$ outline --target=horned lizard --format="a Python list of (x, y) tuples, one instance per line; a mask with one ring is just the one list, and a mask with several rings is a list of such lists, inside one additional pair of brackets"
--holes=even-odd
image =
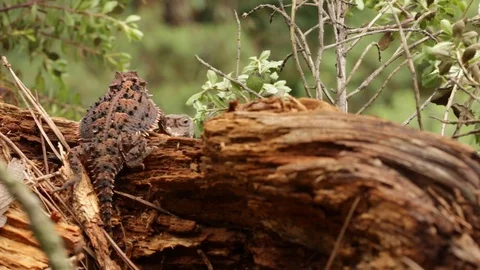
[(159, 131), (174, 137), (187, 137), (192, 138), (194, 135), (194, 125), (193, 121), (191, 117), (185, 114), (169, 114), (164, 116), (159, 123)]
[(114, 181), (116, 175), (125, 164), (128, 168), (137, 167), (144, 167), (142, 160), (150, 154), (153, 148), (148, 146), (145, 136), (148, 131), (152, 130), (163, 117), (163, 113), (154, 103), (147, 92), (146, 82), (138, 76), (134, 70), (127, 72), (117, 72), (109, 87), (108, 92), (97, 102), (89, 108), (86, 114), (82, 119), (79, 126), (80, 144), (70, 151), (67, 157), (74, 174), (74, 178), (64, 184), (63, 189), (81, 180), (81, 166), (85, 165), (91, 177), (100, 202), (100, 211), (105, 229), (111, 230), (111, 222)]

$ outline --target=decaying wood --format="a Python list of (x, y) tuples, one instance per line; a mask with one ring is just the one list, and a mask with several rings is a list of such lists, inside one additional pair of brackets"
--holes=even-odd
[[(6, 225), (0, 228), (0, 265), (6, 269), (45, 269), (49, 266), (47, 257), (40, 248), (38, 243), (29, 227), (29, 221), (27, 215), (15, 201), (6, 213), (7, 221)], [(84, 243), (82, 233), (79, 227), (66, 224), (62, 222), (56, 224), (57, 233), (62, 237), (68, 250), (70, 255), (74, 255), (83, 248)]]
[[(317, 108), (308, 102), (281, 101), (272, 99), (241, 106), (232, 111), (207, 122), (202, 139), (173, 138), (163, 135), (151, 135), (150, 142), (159, 148), (145, 160), (145, 170), (123, 170), (116, 182), (116, 190), (135, 196), (115, 195), (117, 209), (114, 233), (115, 240), (135, 263), (143, 269), (178, 268), (205, 269), (209, 263), (216, 269), (260, 266), (273, 269), (323, 269), (329, 259), (334, 262), (330, 269), (338, 269), (342, 266), (361, 269), (407, 269), (418, 265), (428, 269), (474, 269), (480, 266), (478, 243), (480, 239), (477, 191), (480, 185), (480, 157), (471, 148), (439, 136), (402, 127), (374, 117), (357, 116)], [(10, 137), (29, 157), (41, 163), (41, 151), (39, 133), (29, 114), (9, 105), (1, 104), (0, 109), (0, 131)], [(54, 119), (71, 146), (76, 144), (77, 123), (60, 119)], [(141, 201), (145, 200), (174, 214), (165, 214)], [(59, 161), (52, 155), (49, 161), (54, 168), (59, 168)], [(53, 133), (45, 126), (48, 135), (55, 141)], [(112, 251), (115, 260), (122, 266), (121, 261)], [(339, 240), (343, 226), (346, 232)], [(353, 213), (347, 221), (348, 212)]]

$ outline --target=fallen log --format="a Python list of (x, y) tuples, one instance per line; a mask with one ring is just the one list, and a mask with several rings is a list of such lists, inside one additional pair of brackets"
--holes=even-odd
[[(351, 115), (319, 107), (312, 100), (288, 101), (268, 99), (241, 106), (207, 122), (202, 139), (173, 138), (160, 134), (150, 135), (150, 143), (159, 147), (145, 161), (145, 170), (123, 170), (116, 181), (114, 238), (127, 255), (142, 269), (157, 269), (164, 267), (178, 269), (232, 268), (240, 269), (258, 266), (270, 269), (338, 269), (342, 267), (364, 269), (400, 269), (419, 266), (429, 269), (474, 269), (480, 266), (478, 203), (477, 192), (480, 185), (480, 158), (474, 150), (449, 139), (403, 127), (377, 118)], [(0, 131), (8, 136), (30, 158), (39, 162), (43, 159), (39, 133), (29, 113), (10, 105), (0, 104)], [(71, 146), (76, 145), (77, 123), (57, 118), (55, 122)], [(48, 160), (51, 168), (57, 169), (61, 164), (52, 154)], [(45, 124), (47, 135), (56, 144), (57, 138)], [(113, 259), (122, 266), (122, 260), (112, 252)], [(159, 207), (173, 214), (164, 213)]]

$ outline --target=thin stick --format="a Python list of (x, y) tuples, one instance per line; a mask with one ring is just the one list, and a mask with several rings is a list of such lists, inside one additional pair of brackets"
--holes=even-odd
[(263, 97), (253, 90), (247, 87), (247, 86), (236, 79), (230, 77), (221, 71), (215, 68), (214, 67), (207, 63), (197, 55), (195, 55), (196, 59), (201, 63), (220, 76), (221, 76), (234, 83), (239, 85), (242, 88), (251, 94), (257, 97), (257, 98), (261, 98)]
[(457, 138), (466, 136), (480, 133), (480, 127), (479, 129), (475, 129), (471, 131), (461, 134), (457, 134), (452, 136), (452, 138)]
[[(382, 8), (378, 13), (368, 24), (361, 33), (362, 34), (366, 33), (370, 27), (374, 25), (376, 21), (382, 17), (387, 10), (387, 8), (386, 6)], [(356, 39), (350, 46), (350, 47), (346, 49), (346, 52), (348, 52), (353, 48), (354, 48), (356, 44), (360, 41), (360, 39)], [(394, 3), (398, 0), (393, 0), (392, 3)]]
[(36, 167), (35, 163), (26, 157), (24, 153), (6, 136), (2, 133), (0, 131), (0, 139), (1, 139), (6, 143), (7, 143), (9, 147), (13, 149), (20, 157), (25, 163), (29, 163), (27, 164), (34, 170), (36, 174), (41, 175), (42, 175), (42, 172)]
[[(453, 87), (448, 100), (447, 104), (445, 108), (444, 116), (443, 117), (443, 121), (447, 121), (448, 119), (448, 114), (451, 107), (453, 103), (454, 98), (457, 90), (457, 85), (456, 83)], [(443, 136), (445, 135), (446, 123), (442, 123), (441, 132), (440, 131), (441, 136)]]
[(104, 229), (102, 229), (103, 232), (105, 237), (106, 237), (113, 248), (122, 259), (127, 265), (130, 269), (135, 270), (140, 270), (126, 255), (120, 248), (116, 243)]
[(297, 50), (297, 43), (295, 35), (295, 26), (296, 4), (296, 0), (292, 0), (292, 4), (290, 20), (290, 38), (292, 45), (293, 56), (296, 64), (297, 69), (300, 75), (302, 82), (304, 86), (306, 95), (311, 98), (312, 96), (310, 92), (308, 84), (306, 80), (305, 75), (301, 66), (298, 55)]
[[(346, 81), (346, 85), (348, 85), (351, 80), (353, 76), (356, 72), (359, 67), (360, 67), (362, 62), (366, 55), (374, 45), (377, 49), (378, 57), (379, 62), (381, 62), (381, 53), (380, 48), (377, 42), (372, 42), (366, 47), (352, 69), (349, 76), (348, 76)], [(345, 89), (344, 87), (343, 92)]]
[(329, 258), (325, 267), (325, 270), (329, 270), (333, 264), (334, 260), (339, 248), (343, 237), (349, 224), (354, 213), (360, 201), (360, 197), (358, 196), (357, 196), (350, 209), (348, 213), (344, 223), (338, 236), (334, 245), (334, 247), (331, 254), (330, 254)]
[[(335, 47), (336, 49), (336, 70), (337, 92), (336, 104), (342, 111), (347, 112), (348, 110), (347, 96), (345, 91), (346, 87), (346, 59), (345, 44), (340, 44)], [(328, 12), (331, 19), (334, 18), (337, 23), (334, 26), (334, 34), (336, 43), (340, 43), (342, 41), (346, 39), (346, 34), (345, 29), (343, 25), (345, 21), (345, 15), (348, 6), (344, 3), (340, 1), (327, 1)]]
[(458, 81), (451, 79), (450, 81), (456, 84), (457, 84), (458, 88), (465, 93), (470, 96), (470, 98), (474, 99), (475, 101), (480, 102), (480, 98), (477, 96), (476, 96), (462, 86)]
[(32, 93), (30, 91), (16, 75), (12, 69), (10, 64), (5, 56), (1, 57), (3, 64), (9, 71), (15, 82), (17, 87), (25, 94), (27, 98), (32, 104), (39, 113), (44, 119), (62, 144), (66, 150), (71, 150), (65, 139), (63, 135), (56, 126), (52, 119), (48, 115), (41, 105), (37, 103), (33, 97)]
[(357, 115), (360, 114), (370, 106), (379, 96), (388, 83), (395, 74), (406, 64), (408, 60), (404, 60), (404, 62), (403, 62), (392, 71), (387, 77), (382, 85), (377, 91), (373, 97), (356, 113)]
[(422, 119), (420, 108), (420, 92), (418, 84), (417, 75), (410, 50), (409, 49), (408, 42), (402, 27), (399, 19), (397, 15), (394, 11), (392, 3), (388, 0), (387, 2), (389, 6), (392, 11), (392, 14), (399, 28), (399, 32), (401, 39), (401, 43), (403, 47), (406, 57), (408, 61), (408, 66), (410, 71), (412, 75), (413, 85), (414, 87), (415, 105), (417, 113), (417, 118), (420, 131), (423, 130)]
[[(435, 90), (424, 102), (420, 107), (420, 111), (422, 111), (431, 101), (434, 96), (437, 92), (439, 90)], [(405, 120), (402, 124), (404, 126), (409, 124), (411, 120), (413, 120), (417, 115), (417, 111), (415, 111), (410, 117)]]
[(434, 116), (431, 116), (429, 117), (437, 120), (443, 123), (448, 124), (456, 124), (460, 123), (465, 124), (473, 124), (480, 123), (480, 120), (462, 120), (464, 121), (456, 120), (452, 120), (446, 121), (438, 117)]
[(58, 171), (48, 174), (43, 175), (32, 180), (37, 184), (39, 184), (39, 183), (51, 178), (62, 175), (63, 174), (59, 171)]
[(316, 98), (319, 99), (323, 99), (321, 83), (320, 74), (320, 67), (322, 60), (323, 53), (324, 47), (324, 27), (323, 8), (324, 0), (318, 0), (317, 2), (318, 18), (318, 26), (319, 30), (318, 37), (318, 42), (319, 42), (316, 61), (315, 62), (315, 74), (316, 94)]
[[(40, 136), (42, 149), (43, 159), (44, 163), (45, 173), (48, 174), (49, 172), (48, 160), (47, 155), (46, 147), (45, 142), (45, 138), (42, 136)], [(35, 94), (37, 101), (38, 103), (39, 101), (38, 92), (36, 91), (35, 90)], [(39, 120), (40, 126), (43, 126), (41, 118)]]
[(236, 10), (234, 8), (234, 12), (237, 24), (237, 54), (236, 65), (236, 69), (235, 78), (238, 78), (239, 74), (240, 65), (241, 47), (241, 26), (239, 18)]
[[(403, 55), (405, 51), (401, 49), (398, 51), (385, 62), (384, 64), (379, 67), (366, 78), (357, 88), (357, 89), (351, 92), (347, 95), (347, 98), (350, 98), (364, 89), (387, 67), (401, 56)], [(429, 37), (425, 37), (409, 45), (409, 49), (411, 49), (425, 42), (431, 38)], [(434, 32), (433, 36), (437, 36), (443, 32), (439, 31), (435, 33)]]
[(179, 217), (175, 215), (166, 210), (163, 209), (155, 205), (154, 204), (139, 197), (133, 196), (133, 195), (118, 191), (114, 191), (114, 193), (120, 195), (138, 202), (154, 209), (162, 213), (178, 218)]
[(206, 266), (208, 270), (213, 270), (213, 267), (211, 263), (206, 255), (201, 249), (197, 249), (197, 253), (199, 254), (202, 259), (202, 260)]
[(19, 92), (20, 96), (27, 106), (27, 108), (29, 111), (33, 119), (37, 126), (40, 131), (41, 134), (45, 139), (53, 152), (59, 160), (61, 160), (61, 156), (51, 141), (46, 134), (46, 133), (43, 128), (43, 127), (37, 118), (33, 110), (28, 104), (29, 104), (26, 99), (25, 95), (20, 90)]

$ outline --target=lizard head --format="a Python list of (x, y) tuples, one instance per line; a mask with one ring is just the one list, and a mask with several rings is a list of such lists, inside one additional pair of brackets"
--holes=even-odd
[(164, 130), (168, 135), (176, 137), (188, 137), (192, 138), (194, 134), (194, 124), (192, 119), (190, 116), (183, 114), (171, 114), (165, 115), (165, 119), (161, 124)]

